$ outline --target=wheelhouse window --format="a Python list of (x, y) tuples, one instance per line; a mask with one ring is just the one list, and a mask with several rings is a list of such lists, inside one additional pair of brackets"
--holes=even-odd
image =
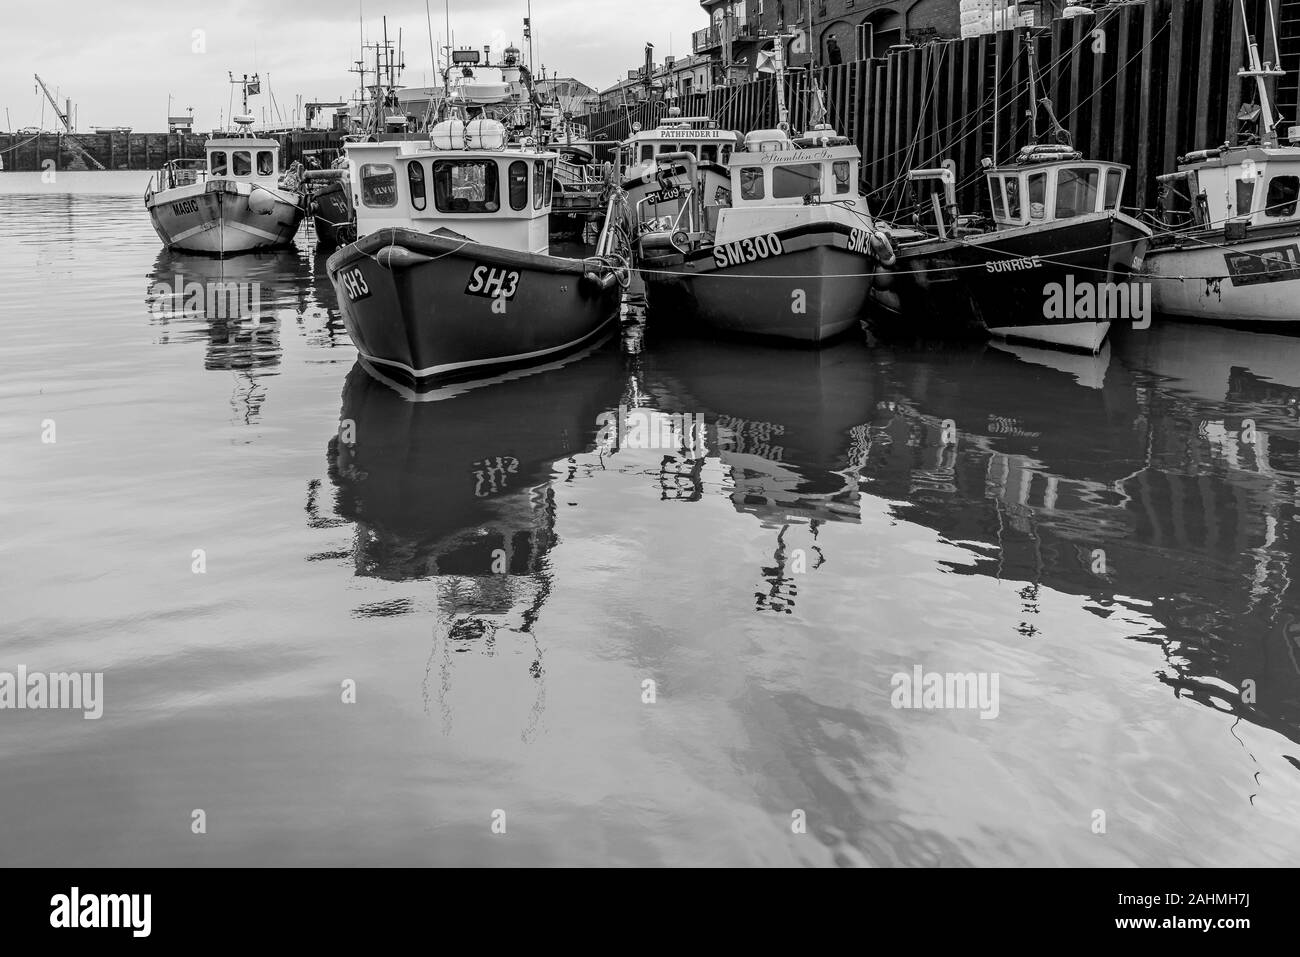
[(223, 176), (227, 175), (228, 167), (228, 160), (226, 151), (213, 151), (209, 157), (209, 161), (210, 171), (213, 176)]
[(1255, 184), (1254, 180), (1239, 180), (1235, 181), (1236, 210), (1238, 215), (1245, 215), (1251, 212), (1253, 204), (1253, 196)]
[(1027, 190), (1029, 208), (1030, 219), (1040, 220), (1045, 218), (1046, 175), (1044, 171), (1028, 175)]
[(527, 162), (518, 159), (510, 164), (507, 175), (508, 183), (508, 193), (511, 210), (522, 211), (527, 207), (528, 197), (529, 172)]
[(552, 201), (552, 195), (554, 183), (554, 173), (555, 163), (553, 159), (546, 162), (544, 183), (545, 191), (545, 195), (543, 205), (549, 207)]
[(724, 165), (728, 164), (731, 158), (733, 147), (730, 145), (722, 145), (720, 153), (720, 162)]
[(393, 207), (397, 204), (396, 173), (393, 166), (386, 164), (362, 164), (360, 171), (360, 177), (363, 205), (373, 208)]
[(697, 156), (697, 144), (685, 144), (681, 147), (681, 151), (691, 154), (693, 156)]
[(642, 162), (646, 162), (652, 160), (654, 155), (654, 149), (653, 144), (642, 144), (640, 156)]
[(765, 199), (764, 169), (760, 167), (744, 167), (739, 171), (741, 195), (741, 200), (760, 200)]
[(834, 190), (837, 195), (848, 194), (851, 188), (851, 167), (849, 161), (837, 161), (832, 164), (834, 186)]
[(821, 168), (819, 164), (801, 164), (797, 165), (778, 165), (773, 167), (772, 184), (772, 194), (774, 198), (794, 198), (820, 193)]
[(1271, 217), (1289, 217), (1295, 215), (1297, 204), (1297, 199), (1300, 195), (1300, 177), (1294, 176), (1275, 176), (1270, 179), (1266, 196), (1265, 215)]
[(435, 160), (432, 169), (435, 204), (438, 211), (456, 213), (494, 213), (500, 209), (497, 164), (491, 160)]
[(1002, 176), (988, 176), (988, 183), (992, 208), (994, 216), (1000, 218), (1005, 217), (1005, 208), (1002, 185)]
[(232, 171), (234, 176), (247, 176), (251, 174), (252, 170), (252, 156), (250, 151), (239, 150), (232, 153)]
[(546, 176), (545, 173), (545, 163), (541, 160), (535, 160), (533, 165), (534, 169), (533, 176), (533, 205), (534, 209), (541, 209), (544, 201), (545, 185)]
[(1057, 175), (1055, 218), (1068, 218), (1095, 211), (1096, 207), (1100, 174), (1096, 168), (1066, 168), (1059, 171)]
[(701, 145), (700, 150), (700, 161), (716, 163), (718, 158), (718, 150), (716, 145)]
[(1004, 192), (1007, 218), (1019, 221), (1022, 215), (1021, 206), (1019, 177), (1015, 175), (1004, 176)]
[(257, 154), (257, 171), (259, 176), (269, 176), (275, 174), (275, 165), (273, 152), (269, 150), (260, 150)]
[(407, 170), (411, 205), (417, 211), (424, 211), (427, 206), (425, 175), (423, 164), (418, 159), (408, 163)]
[(1123, 174), (1121, 170), (1115, 169), (1108, 169), (1106, 175), (1106, 179), (1104, 203), (1104, 208), (1108, 210), (1114, 210), (1118, 208), (1120, 200), (1123, 180)]

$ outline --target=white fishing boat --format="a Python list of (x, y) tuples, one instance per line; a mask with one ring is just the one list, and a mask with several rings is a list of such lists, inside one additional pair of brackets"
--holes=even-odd
[(889, 239), (877, 226), (859, 189), (861, 153), (849, 140), (821, 122), (801, 136), (791, 137), (783, 89), (782, 36), (775, 42), (779, 128), (749, 132), (739, 149), (715, 140), (726, 177), (720, 184), (702, 157), (691, 151), (656, 151), (641, 180), (662, 183), (656, 191), (641, 194), (634, 207), (638, 227), (637, 257), (651, 306), (661, 314), (676, 314), (728, 332), (820, 343), (858, 325), (879, 257), (890, 255)]
[(254, 119), (247, 111), (247, 97), (252, 83), (244, 76), (244, 113), (233, 118), (239, 132), (207, 139), (204, 160), (170, 160), (151, 180), (143, 198), (155, 229), (166, 247), (184, 251), (223, 255), (284, 246), (292, 241), (307, 209), (299, 164), (280, 174), (280, 146), (277, 140), (254, 136), (249, 131)]
[(666, 227), (679, 212), (684, 191), (680, 183), (671, 182), (686, 172), (685, 164), (665, 167), (661, 158), (669, 154), (687, 154), (691, 157), (700, 192), (711, 205), (725, 200), (731, 188), (729, 165), (733, 152), (740, 147), (741, 136), (737, 131), (719, 129), (717, 123), (708, 116), (681, 116), (678, 107), (673, 107), (654, 129), (642, 129), (639, 123), (632, 123), (632, 135), (620, 143), (617, 154), (617, 176), (632, 206), (642, 205), (646, 215), (645, 228)]
[(1146, 255), (1145, 273), (1153, 280), (1154, 309), (1163, 315), (1216, 322), (1285, 328), (1292, 332), (1300, 323), (1300, 126), (1290, 126), (1286, 144), (1279, 141), (1280, 122), (1269, 97), (1267, 80), (1285, 74), (1271, 62), (1262, 62), (1255, 37), (1248, 35), (1248, 66), (1237, 75), (1255, 80), (1258, 97), (1257, 110), (1248, 106), (1245, 114), (1257, 116), (1258, 134), (1254, 142), (1200, 150), (1179, 158), (1179, 171), (1161, 176), (1162, 204), (1167, 208), (1181, 196), (1190, 204), (1183, 224), (1156, 239)]

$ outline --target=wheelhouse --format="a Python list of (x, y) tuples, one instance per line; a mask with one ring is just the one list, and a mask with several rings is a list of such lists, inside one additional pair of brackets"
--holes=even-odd
[(1248, 147), (1242, 149), (1222, 148), (1203, 151), (1186, 156), (1179, 172), (1157, 177), (1163, 185), (1172, 187), (1190, 201), (1192, 221), (1198, 227), (1219, 228), (1230, 222), (1256, 228), (1300, 224), (1300, 152), (1293, 148)]
[(794, 141), (781, 129), (751, 131), (745, 138), (743, 149), (733, 154), (730, 168), (733, 206), (787, 205), (797, 201), (822, 201), (853, 200), (857, 195), (861, 153), (844, 138), (835, 136), (832, 131), (816, 131), (811, 135)]
[(739, 133), (717, 129), (715, 124), (709, 117), (685, 117), (669, 116), (654, 130), (642, 130), (634, 123), (632, 136), (621, 144), (618, 151), (618, 169), (623, 180), (635, 178), (655, 169), (657, 155), (682, 152), (693, 154), (699, 164), (715, 164), (726, 168), (739, 141)]
[(229, 179), (254, 183), (267, 186), (275, 186), (279, 176), (280, 145), (274, 140), (249, 137), (210, 138), (205, 145), (207, 167), (205, 177), (213, 179)]
[(427, 232), (450, 229), (485, 244), (545, 254), (549, 249), (548, 218), (552, 204), (557, 154), (506, 147), (502, 125), (490, 120), (476, 120), (466, 125), (453, 120), (437, 125), (431, 135), (433, 146), (407, 141), (353, 144), (348, 147), (350, 177), (359, 235), (385, 228), (406, 228)]
[(1124, 165), (1099, 161), (1054, 158), (1043, 162), (1021, 162), (1012, 167), (990, 168), (986, 173), (993, 219), (998, 229), (1049, 223), (1088, 214), (1119, 210), (1127, 169)]

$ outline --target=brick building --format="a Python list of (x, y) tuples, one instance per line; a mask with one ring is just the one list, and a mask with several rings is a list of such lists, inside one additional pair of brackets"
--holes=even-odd
[(917, 41), (932, 37), (954, 38), (960, 35), (959, 0), (699, 0), (711, 24), (693, 35), (693, 52), (711, 57), (715, 65), (715, 82), (725, 81), (728, 61), (732, 64), (733, 81), (751, 77), (763, 36), (774, 34), (783, 23), (786, 32), (795, 35), (789, 46), (789, 65), (796, 67), (807, 65), (814, 51), (820, 64), (884, 55), (890, 45), (911, 40)]

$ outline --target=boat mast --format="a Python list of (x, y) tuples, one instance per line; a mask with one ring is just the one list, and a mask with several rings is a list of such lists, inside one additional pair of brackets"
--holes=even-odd
[[(1246, 31), (1248, 48), (1248, 68), (1239, 69), (1238, 76), (1255, 79), (1260, 105), (1260, 143), (1266, 147), (1274, 147), (1278, 145), (1277, 129), (1280, 119), (1274, 114), (1265, 78), (1286, 75), (1283, 69), (1273, 67), (1272, 61), (1267, 61), (1261, 64), (1258, 45), (1254, 36), (1250, 31), (1245, 4), (1245, 0), (1241, 0), (1241, 8), (1244, 27)], [(1274, 24), (1274, 44), (1277, 51), (1277, 42), (1276, 25)], [(1270, 4), (1269, 13), (1272, 18), (1272, 9)]]
[(789, 112), (785, 96), (785, 77), (784, 42), (787, 38), (787, 34), (781, 33), (774, 37), (774, 57), (776, 92), (778, 111), (778, 128), (786, 132), (790, 131)]

